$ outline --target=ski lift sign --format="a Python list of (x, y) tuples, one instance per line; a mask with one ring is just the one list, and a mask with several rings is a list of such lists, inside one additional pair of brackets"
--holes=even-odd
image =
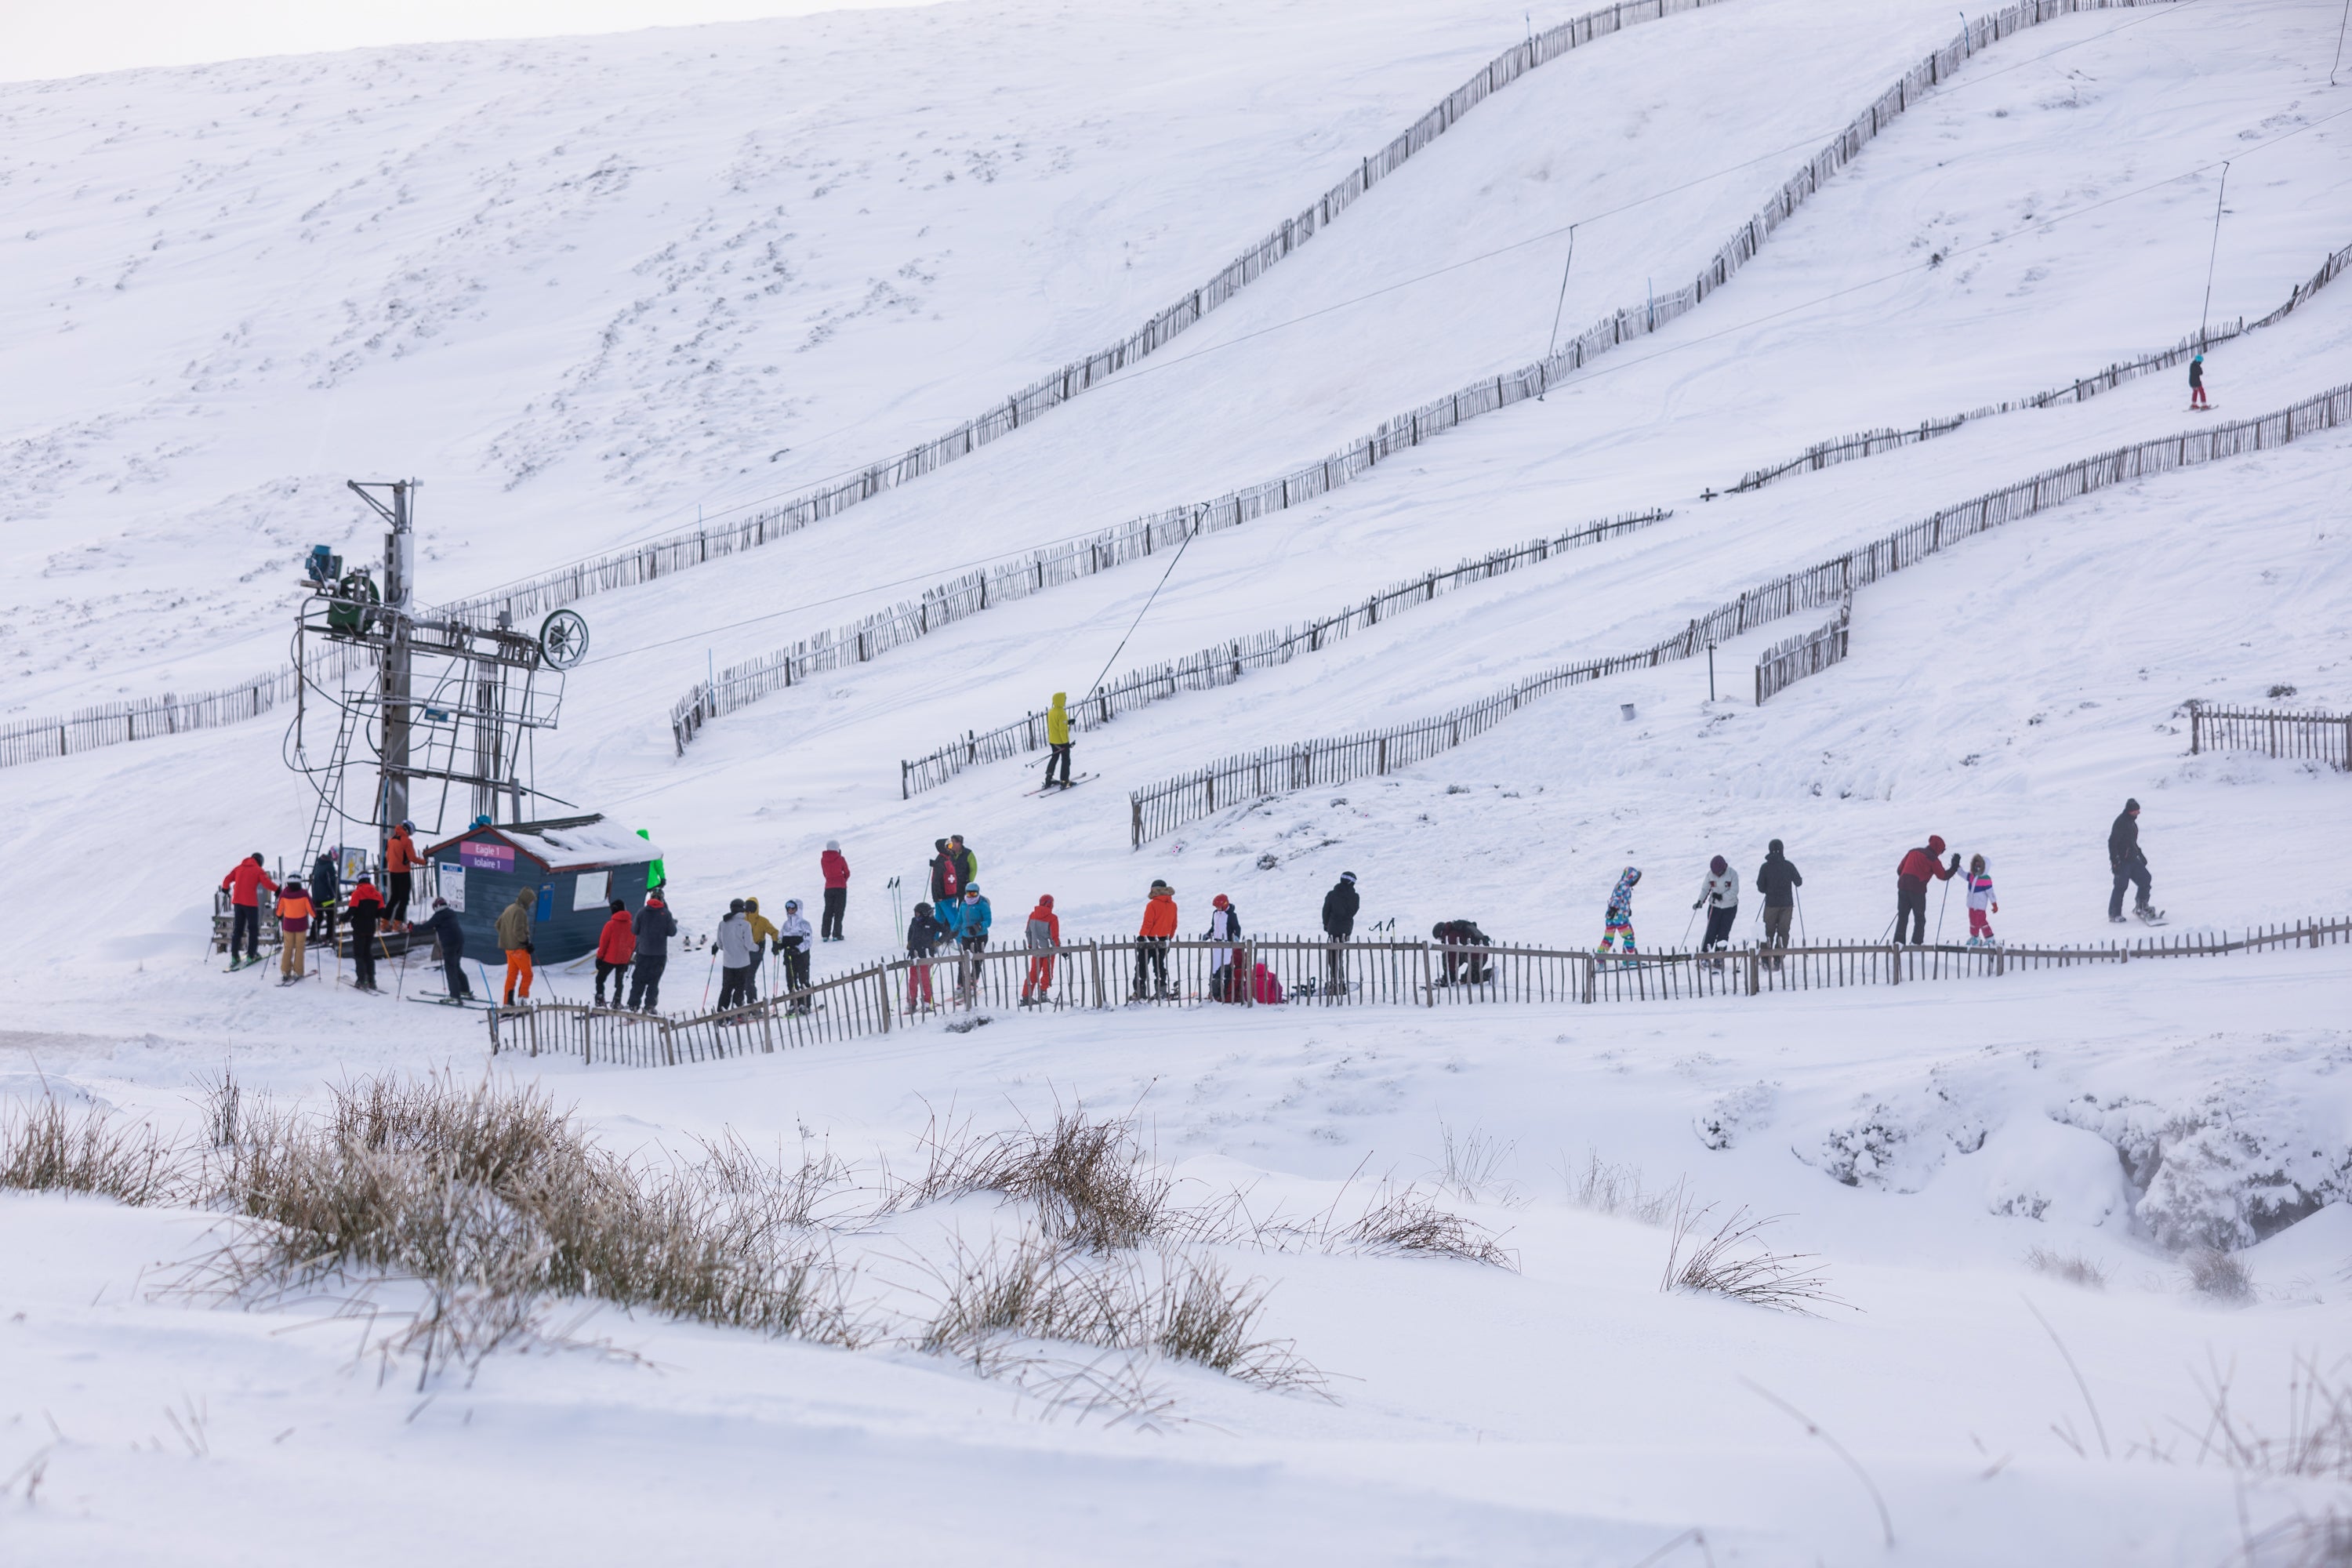
[(466, 868), (511, 874), (515, 868), (513, 848), (509, 845), (468, 839), (459, 846), (461, 865)]

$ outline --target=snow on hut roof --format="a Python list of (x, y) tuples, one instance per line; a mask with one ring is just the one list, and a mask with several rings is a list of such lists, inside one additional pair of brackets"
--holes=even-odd
[(647, 838), (604, 820), (584, 824), (544, 826), (520, 826), (504, 831), (538, 839), (550, 847), (541, 855), (555, 870), (573, 866), (646, 862), (661, 857), (661, 850)]
[(661, 857), (663, 851), (649, 840), (596, 816), (543, 823), (509, 824), (467, 830), (425, 851), (431, 855), (470, 836), (482, 833), (494, 834), (544, 863), (550, 871), (646, 862)]

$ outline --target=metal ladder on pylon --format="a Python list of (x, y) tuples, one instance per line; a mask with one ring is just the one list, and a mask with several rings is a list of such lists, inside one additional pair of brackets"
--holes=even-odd
[(354, 734), (361, 721), (359, 704), (347, 700), (341, 706), (341, 715), (300, 858), (294, 873), (307, 879), (339, 813), (343, 776)]

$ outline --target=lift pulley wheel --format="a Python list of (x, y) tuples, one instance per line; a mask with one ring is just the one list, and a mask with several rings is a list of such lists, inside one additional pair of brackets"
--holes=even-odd
[(589, 646), (589, 632), (584, 618), (570, 609), (557, 609), (546, 617), (540, 630), (539, 638), (542, 656), (547, 665), (560, 670), (573, 668), (584, 658)]

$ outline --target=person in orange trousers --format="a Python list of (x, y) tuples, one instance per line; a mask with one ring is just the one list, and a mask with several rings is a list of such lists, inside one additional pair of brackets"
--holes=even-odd
[(496, 933), (505, 955), (504, 1004), (510, 1006), (517, 1002), (519, 985), (520, 1000), (529, 1001), (533, 973), (532, 953), (532, 931), (536, 891), (527, 887), (519, 889), (513, 900), (496, 920)]

